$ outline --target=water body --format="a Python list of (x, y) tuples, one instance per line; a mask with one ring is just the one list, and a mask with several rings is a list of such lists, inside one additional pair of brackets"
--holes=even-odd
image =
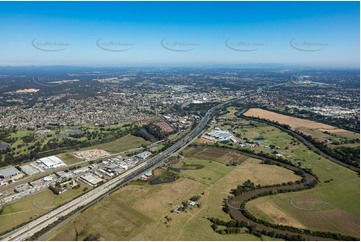
[(266, 139), (262, 137), (258, 137), (254, 139), (257, 141), (262, 141)]
[(228, 140), (223, 140), (225, 141), (220, 141), (219, 143), (227, 145), (225, 144), (227, 144), (231, 141)]

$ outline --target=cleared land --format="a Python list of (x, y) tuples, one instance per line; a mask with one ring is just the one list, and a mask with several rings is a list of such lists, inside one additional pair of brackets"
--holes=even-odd
[(71, 154), (67, 153), (63, 153), (56, 155), (56, 156), (62, 160), (67, 164), (70, 165), (76, 163), (83, 161), (82, 160), (76, 157)]
[[(222, 211), (222, 202), (232, 188), (250, 178), (257, 183), (268, 184), (284, 182), (299, 179), (293, 173), (280, 167), (260, 164), (259, 160), (249, 158), (240, 165), (233, 168), (212, 184), (208, 184), (184, 177), (175, 182), (156, 185), (143, 184), (139, 185), (129, 185), (108, 196), (64, 226), (53, 232), (48, 239), (53, 240), (75, 240), (78, 231), (78, 240), (82, 240), (90, 233), (100, 233), (101, 239), (108, 240), (259, 240), (261, 239), (247, 233), (232, 235), (219, 235), (210, 228), (211, 223), (205, 218), (209, 216), (218, 217), (229, 221), (229, 216)], [(204, 192), (199, 201), (201, 207), (177, 214), (169, 212), (178, 206), (183, 200)], [(224, 167), (231, 168), (215, 161), (207, 164), (217, 164)], [(165, 215), (173, 219), (166, 224)], [(193, 149), (186, 149), (185, 153), (193, 152)], [(205, 166), (199, 170), (205, 169), (210, 169)], [(262, 239), (271, 239), (266, 236)], [(249, 171), (250, 166), (253, 170)]]
[(99, 149), (93, 149), (89, 150), (79, 151), (73, 152), (73, 155), (78, 158), (83, 160), (88, 161), (96, 159), (107, 156), (111, 155), (110, 154), (109, 152)]
[(259, 217), (260, 215), (259, 211), (267, 211), (267, 214), (263, 214), (262, 218), (267, 220), (271, 220), (273, 223), (278, 224), (296, 227), (299, 228), (305, 228), (305, 226), (291, 216), (288, 215), (277, 206), (274, 204), (266, 202), (262, 202), (261, 199), (257, 201), (257, 205), (253, 204), (250, 204), (248, 208), (251, 212), (257, 214)]
[(256, 117), (273, 121), (288, 125), (294, 130), (298, 130), (298, 129), (308, 135), (313, 135), (310, 131), (317, 130), (321, 132), (325, 132), (326, 131), (330, 133), (345, 137), (346, 138), (359, 138), (359, 134), (329, 125), (309, 120), (302, 119), (288, 116), (269, 111), (257, 108), (252, 108), (243, 114), (246, 116)]
[(216, 143), (217, 142), (208, 139), (202, 138), (198, 138), (196, 142), (199, 144), (205, 144), (212, 145)]
[(239, 164), (246, 160), (249, 157), (247, 157), (236, 152), (231, 152), (228, 150), (217, 149), (211, 148), (190, 148), (184, 153), (186, 157), (189, 157), (203, 160), (216, 161), (225, 164), (229, 164), (233, 163), (235, 164)]
[(143, 145), (147, 145), (151, 142), (146, 141), (142, 138), (131, 135), (127, 135), (123, 137), (114, 141), (102, 144), (101, 144), (86, 148), (87, 149), (91, 148), (92, 149), (102, 149), (108, 152), (113, 153), (117, 153), (121, 152), (140, 147)]
[(172, 167), (180, 170), (180, 174), (187, 177), (209, 184), (213, 183), (217, 181), (231, 171), (234, 167), (229, 166), (230, 163), (235, 164), (239, 164), (245, 161), (248, 157), (242, 155), (232, 151), (219, 149), (215, 148), (189, 148), (184, 152), (185, 158), (182, 162), (172, 165)]
[(180, 174), (190, 178), (207, 184), (211, 184), (217, 181), (222, 177), (232, 170), (233, 168), (220, 163), (215, 161), (210, 160), (190, 158), (185, 158), (182, 162), (172, 165), (172, 167), (180, 169)]
[[(148, 184), (142, 186), (136, 185), (130, 185), (120, 189), (86, 211), (71, 222), (51, 235), (52, 240), (76, 240), (76, 230), (81, 234), (77, 239), (82, 239), (91, 232), (97, 232), (101, 234), (101, 239), (108, 240), (170, 240), (175, 239), (177, 227), (181, 225), (168, 227), (164, 224), (164, 216), (170, 213), (170, 209), (183, 201), (184, 197), (188, 197), (189, 192), (193, 192), (197, 193), (205, 189), (206, 185), (189, 179), (183, 178), (173, 183), (161, 184), (152, 186)], [(185, 212), (176, 219), (182, 221), (188, 216)]]

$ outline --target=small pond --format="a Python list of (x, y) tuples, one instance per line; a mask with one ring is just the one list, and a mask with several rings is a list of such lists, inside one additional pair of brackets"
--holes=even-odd
[(264, 140), (266, 139), (262, 137), (258, 137), (253, 140), (260, 141)]
[(225, 144), (229, 144), (230, 141), (228, 140), (222, 140), (224, 141), (220, 141), (219, 143), (227, 145)]

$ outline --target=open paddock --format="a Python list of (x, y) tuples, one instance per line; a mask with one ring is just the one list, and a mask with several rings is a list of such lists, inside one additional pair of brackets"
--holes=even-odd
[(109, 142), (101, 144), (96, 145), (91, 147), (82, 149), (83, 150), (88, 150), (89, 148), (94, 149), (102, 149), (110, 153), (117, 153), (125, 151), (132, 149), (141, 147), (142, 145), (146, 145), (150, 143), (142, 138), (128, 134), (124, 136), (119, 139)]
[(314, 191), (307, 191), (295, 193), (278, 194), (277, 196), (267, 196), (250, 201), (246, 206), (247, 209), (256, 216), (261, 218), (269, 222), (292, 226), (300, 228), (308, 228), (312, 230), (336, 232), (339, 233), (351, 235), (356, 237), (360, 237), (359, 216), (354, 215), (349, 212), (339, 208), (333, 203), (323, 196), (324, 191), (317, 189)]
[[(177, 230), (187, 218), (188, 214), (170, 214), (170, 210), (175, 207), (191, 194), (197, 194), (205, 188), (205, 185), (192, 180), (183, 178), (173, 183), (161, 184), (156, 186), (146, 185), (141, 186), (135, 185), (129, 185), (104, 198), (95, 205), (62, 227), (56, 230), (50, 235), (48, 239), (53, 240), (82, 240), (90, 233), (99, 233), (102, 240), (175, 240), (177, 234)], [(164, 223), (166, 215), (172, 216), (173, 222), (169, 228)]]
[(239, 164), (246, 160), (248, 157), (245, 156), (233, 151), (223, 149), (213, 148), (188, 148), (185, 153), (187, 158), (188, 157), (194, 158), (196, 159), (214, 161), (219, 162), (225, 164)]
[(80, 158), (76, 157), (72, 154), (70, 152), (66, 152), (64, 153), (63, 153), (56, 155), (59, 159), (63, 160), (67, 165), (69, 165), (83, 161)]
[[(181, 176), (185, 176), (190, 178), (207, 184), (211, 184), (217, 181), (233, 169), (231, 166), (227, 166), (221, 163), (215, 161), (209, 160), (199, 159), (187, 157), (183, 161), (176, 164), (172, 165), (173, 168), (178, 168), (181, 170), (180, 173)], [(182, 169), (184, 167), (187, 169)]]
[[(321, 133), (325, 131), (342, 137), (349, 138), (358, 138), (359, 134), (329, 125), (309, 120), (297, 118), (280, 114), (273, 112), (257, 108), (252, 108), (243, 114), (246, 116), (259, 118), (266, 119), (283, 124), (289, 125), (293, 130), (297, 130), (302, 128), (302, 132), (308, 135), (313, 135), (308, 133), (307, 134), (307, 129), (315, 130), (319, 130)], [(314, 137), (317, 138), (319, 137)]]

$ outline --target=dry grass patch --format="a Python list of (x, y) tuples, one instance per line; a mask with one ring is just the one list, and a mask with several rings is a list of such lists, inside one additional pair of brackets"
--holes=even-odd
[(295, 181), (300, 179), (300, 177), (296, 175), (291, 171), (281, 167), (273, 165), (267, 165), (261, 164), (260, 160), (252, 158), (248, 158), (248, 159), (233, 171), (230, 173), (235, 175), (229, 175), (224, 178), (228, 183), (237, 185), (241, 184), (240, 181), (243, 182), (249, 179), (256, 184), (264, 185), (277, 184), (290, 181)]
[(204, 150), (204, 148), (198, 148), (190, 147), (192, 148), (188, 148), (183, 151), (183, 154), (187, 157), (191, 157), (200, 152)]
[(213, 148), (188, 148), (186, 152), (186, 156), (202, 160), (206, 160), (215, 161), (225, 164), (235, 163), (239, 164), (249, 158), (236, 152), (231, 151), (223, 149)]
[(269, 111), (257, 108), (252, 108), (243, 114), (246, 116), (256, 117), (269, 120), (283, 124), (289, 125), (293, 130), (299, 129), (301, 128), (316, 129), (322, 132), (326, 131), (332, 133), (342, 136), (350, 138), (352, 137), (357, 138), (359, 135), (352, 132), (329, 125), (309, 120), (302, 119), (288, 116)]
[(217, 142), (208, 139), (202, 138), (198, 138), (196, 142), (200, 144), (204, 144), (211, 145), (215, 144)]
[(288, 225), (301, 228), (308, 228), (313, 230), (335, 232), (359, 237), (359, 217), (355, 216), (348, 212), (337, 207), (325, 199), (320, 192), (316, 192), (311, 190), (294, 193), (279, 194), (275, 196), (269, 196), (258, 198), (247, 203), (246, 208), (256, 216), (269, 222)]
[(288, 215), (274, 204), (267, 202), (260, 202), (256, 200), (256, 201), (252, 203), (252, 205), (246, 207), (250, 207), (249, 210), (251, 212), (257, 216), (272, 222), (272, 223), (284, 225), (291, 226), (299, 228), (305, 228), (305, 226), (301, 223), (291, 216)]
[[(188, 213), (177, 214), (176, 218), (172, 213), (173, 220), (172, 224), (168, 226), (164, 224), (164, 217), (171, 214), (170, 210), (178, 205), (185, 199), (204, 190), (207, 186), (201, 183), (188, 179), (180, 179), (173, 183), (154, 185), (145, 185), (143, 186), (129, 185), (106, 197), (64, 226), (55, 231), (50, 235), (48, 239), (53, 240), (63, 240), (64, 237), (68, 240), (75, 240), (76, 234), (76, 229), (83, 234), (77, 238), (82, 241), (89, 233), (94, 233), (98, 232), (103, 240), (174, 240), (180, 225), (187, 219)], [(73, 224), (77, 224), (76, 228)]]
[(74, 156), (80, 159), (87, 161), (98, 159), (98, 158), (105, 157), (110, 155), (110, 153), (104, 150), (100, 149), (93, 149), (89, 150), (79, 151), (73, 152), (73, 154)]
[(193, 157), (198, 159), (213, 160), (217, 160), (226, 154), (230, 152), (227, 150), (218, 149), (214, 148), (205, 148), (200, 152), (194, 155), (193, 156)]

